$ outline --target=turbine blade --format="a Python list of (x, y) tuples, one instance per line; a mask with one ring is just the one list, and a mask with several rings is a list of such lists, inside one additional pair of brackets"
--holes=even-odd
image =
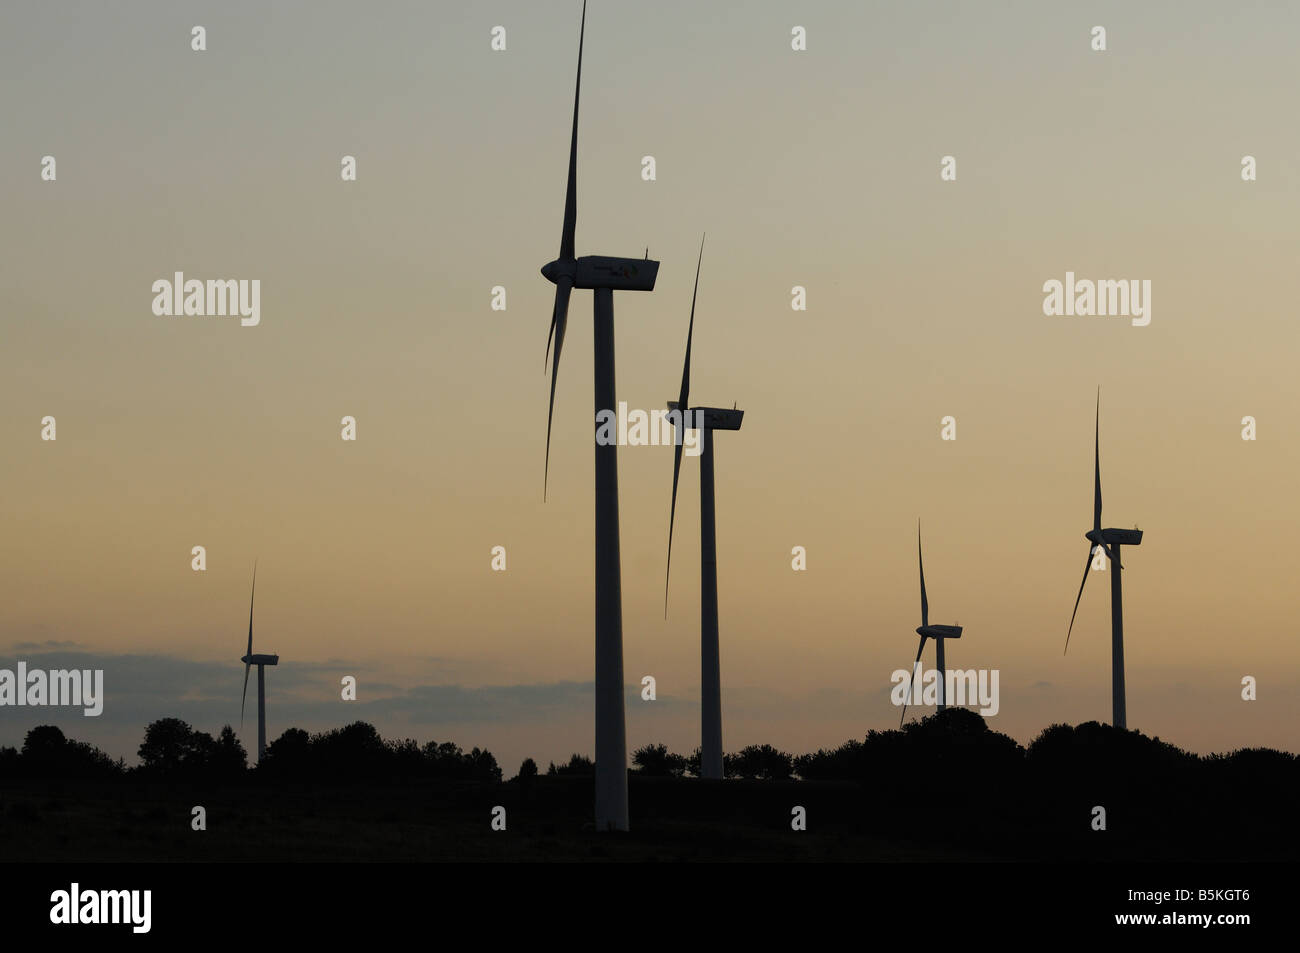
[(692, 299), (692, 303), (688, 328), (688, 338), (685, 355), (682, 378), (678, 403), (679, 409), (684, 415), (688, 406), (693, 329), (693, 325), (698, 291), (698, 284), (702, 260), (702, 255), (704, 244), (704, 237), (702, 236)]
[(586, 5), (584, 1), (580, 32), (580, 41), (575, 93), (571, 141), (563, 228), (560, 253), (559, 257), (563, 260), (570, 260), (574, 258), (576, 219), (576, 163), (583, 41), (585, 34), (585, 11)]
[(924, 575), (921, 542), (920, 522), (918, 519), (918, 562), (920, 574), (921, 610), (922, 626), (928, 625), (928, 602), (925, 584)]
[[(257, 564), (255, 560), (250, 599), (250, 613), (248, 637), (246, 656), (251, 656), (252, 650), (253, 612), (255, 594), (256, 570)], [(252, 664), (246, 661), (245, 677), (243, 695), (241, 699), (241, 732), (243, 725), (249, 674)]]
[(693, 326), (704, 243), (704, 236), (702, 235), (688, 328), (688, 338), (681, 385), (677, 405), (680, 417), (674, 449), (674, 463), (672, 496), (670, 508), (670, 529), (665, 587), (665, 618), (667, 618), (673, 528), (675, 520), (675, 510), (685, 432), (686, 415), (688, 408), (691, 350), (693, 335)]
[(247, 655), (252, 655), (253, 624), (253, 610), (255, 594), (256, 566), (256, 560), (255, 563), (250, 597), (250, 614), (248, 636)]
[(920, 660), (927, 636), (922, 635), (919, 643), (917, 655), (909, 674), (908, 691), (900, 718), (900, 730), (902, 726), (905, 716), (907, 705), (910, 701), (912, 685), (915, 679), (916, 665)]
[(567, 322), (567, 314), (571, 290), (573, 285), (572, 278), (563, 275), (557, 283), (552, 323), (555, 333), (555, 346), (553, 358), (547, 428), (546, 453), (544, 472), (544, 502), (546, 497), (549, 475), (549, 449), (553, 416), (555, 392), (558, 370)]
[(1063, 654), (1068, 653), (1068, 644), (1073, 622), (1077, 613), (1077, 609), (1080, 602), (1082, 593), (1088, 577), (1094, 555), (1092, 547), (1090, 546), (1087, 559), (1085, 566), (1084, 573), (1073, 610), (1064, 651)]
[(1093, 530), (1101, 530), (1102, 502), (1099, 456), (1099, 389), (1098, 387), (1095, 429), (1095, 467), (1094, 472), (1095, 478), (1094, 511)]
[[(675, 510), (683, 446), (680, 438), (674, 448), (674, 461), (672, 495), (670, 509), (670, 531), (669, 535), (665, 587), (665, 600), (664, 617), (667, 618), (669, 585), (671, 565), (671, 551), (674, 525), (675, 521)], [(685, 431), (679, 426), (683, 440)]]
[[(550, 362), (551, 347), (557, 325), (555, 304), (553, 308), (552, 320), (549, 327), (547, 344), (544, 359), (543, 374), (545, 375), (547, 366)], [(558, 284), (557, 286), (557, 298), (558, 296)]]

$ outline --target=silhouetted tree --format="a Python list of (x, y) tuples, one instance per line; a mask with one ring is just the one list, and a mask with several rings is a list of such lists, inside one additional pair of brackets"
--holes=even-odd
[(797, 756), (792, 765), (795, 772), (802, 780), (814, 780), (865, 778), (869, 772), (869, 745), (878, 732), (869, 732), (866, 743), (851, 739), (836, 749), (820, 749), (816, 752)]
[(502, 773), (494, 757), (486, 750), (475, 747), (468, 753), (463, 752), (457, 745), (447, 742), (442, 743), (430, 742), (423, 748), (429, 775), (436, 778), (463, 780), (500, 781)]
[(537, 783), (538, 767), (535, 761), (531, 758), (526, 758), (521, 764), (517, 775), (514, 780), (518, 785), (521, 798), (526, 801), (532, 799), (534, 789)]
[(420, 746), (415, 740), (407, 738), (401, 741), (392, 741), (386, 742), (388, 752), (389, 770), (396, 775), (403, 777), (420, 777), (425, 775), (427, 765)]
[(89, 777), (121, 774), (126, 768), (120, 758), (116, 761), (104, 752), (90, 744), (67, 739), (59, 728), (47, 725), (33, 727), (27, 734), (16, 764), (17, 772), (30, 776), (61, 777)]
[(43, 761), (54, 761), (60, 756), (67, 743), (67, 739), (60, 728), (51, 725), (35, 726), (27, 732), (22, 749), (22, 756), (30, 764)]
[(311, 766), (314, 772), (323, 772), (339, 777), (350, 775), (357, 780), (364, 780), (382, 776), (387, 763), (388, 749), (374, 726), (365, 722), (357, 721), (343, 727), (314, 735), (311, 740)]
[(644, 746), (633, 753), (632, 762), (637, 768), (640, 774), (646, 776), (665, 776), (680, 777), (686, 772), (687, 760), (684, 756), (670, 752), (665, 744)]
[(146, 726), (145, 737), (138, 750), (142, 770), (151, 773), (177, 773), (188, 767), (193, 769), (197, 762), (202, 760), (203, 754), (199, 749), (200, 743), (190, 725), (179, 718), (162, 718)]
[(230, 725), (224, 725), (220, 732), (211, 753), (210, 767), (214, 773), (223, 776), (237, 776), (247, 769), (247, 753)]
[(297, 776), (306, 774), (311, 767), (310, 737), (306, 731), (298, 728), (289, 728), (279, 738), (267, 745), (264, 755), (258, 766), (257, 771), (282, 776)]
[(449, 742), (439, 743), (430, 740), (423, 748), (423, 753), (427, 775), (437, 778), (455, 778), (461, 776), (463, 772), (464, 752), (456, 745)]
[(731, 756), (728, 775), (753, 779), (776, 780), (783, 780), (791, 777), (793, 759), (791, 755), (776, 749), (770, 745), (749, 745)]
[(500, 782), (502, 778), (502, 772), (494, 757), (488, 750), (474, 747), (466, 760), (470, 779), (494, 782)]
[(206, 732), (196, 730), (182, 720), (175, 718), (163, 718), (146, 727), (145, 737), (138, 751), (141, 762), (140, 771), (145, 774), (214, 778), (238, 777), (246, 767), (248, 757), (230, 725), (224, 725), (217, 739)]
[(558, 766), (554, 762), (550, 763), (547, 772), (548, 776), (589, 776), (594, 775), (594, 763), (591, 758), (574, 753), (567, 764)]
[[(697, 746), (692, 753), (685, 760), (687, 771), (694, 777), (698, 778), (702, 776), (702, 749)], [(723, 777), (735, 777), (733, 762), (735, 755), (723, 752)]]

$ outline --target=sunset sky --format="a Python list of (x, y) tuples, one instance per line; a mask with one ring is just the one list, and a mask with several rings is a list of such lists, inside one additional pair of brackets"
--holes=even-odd
[[(1293, 119), (1300, 6), (1208, 3), (950, 4), (592, 0), (587, 16), (578, 167), (577, 253), (654, 257), (662, 262), (655, 292), (616, 295), (617, 395), (632, 408), (655, 409), (677, 396), (699, 237), (707, 231), (694, 338), (693, 401), (745, 409), (744, 429), (716, 437), (724, 747), (766, 742), (800, 753), (898, 724), (889, 679), (917, 650), (916, 519), (923, 520), (931, 621), (964, 625), (948, 666), (1000, 670), (1001, 701), (989, 725), (1026, 743), (1049, 723), (1110, 719), (1109, 575), (1090, 580), (1067, 655), (1061, 653), (1092, 521), (1093, 404), (1100, 385), (1104, 524), (1147, 532), (1124, 562), (1128, 726), (1198, 752), (1300, 745), (1300, 649), (1292, 629), (1298, 572), (1297, 317), (1288, 287), (1300, 249), (1300, 127)], [(541, 500), (547, 393), (542, 361), (554, 288), (537, 271), (559, 251), (580, 1), (515, 2), (5, 4), (0, 28), (0, 666), (104, 668), (107, 699), (97, 720), (68, 709), (0, 709), (0, 745), (45, 722), (131, 760), (148, 721), (174, 714), (211, 733), (239, 718), (251, 567), (259, 560), (255, 651), (280, 653), (268, 680), (268, 735), (369, 720), (385, 735), (490, 747), (505, 770), (593, 751), (593, 501), (591, 292), (575, 291), (558, 385), (548, 501)], [(628, 750), (656, 741), (687, 753), (699, 743), (699, 460), (683, 461), (668, 621), (662, 616), (672, 452), (665, 446), (619, 450)], [(261, 319), (154, 316), (152, 283), (179, 270), (189, 277), (261, 280)], [(1152, 319), (1043, 315), (1044, 281), (1081, 277), (1152, 281)], [(358, 701), (339, 700), (342, 676), (358, 677)], [(658, 701), (639, 699), (641, 676), (657, 678)], [(807, 547), (808, 571), (791, 571), (791, 547)], [(357, 157), (357, 182), (340, 180), (342, 156)], [(1240, 699), (1244, 675), (1259, 679), (1258, 701)], [(940, 181), (942, 156), (956, 157), (957, 181)], [(356, 417), (358, 440), (340, 440), (342, 416)], [(190, 50), (193, 25), (206, 27), (207, 51)], [(1105, 25), (1108, 50), (1091, 50), (1092, 26)], [(207, 547), (207, 571), (191, 571), (193, 546)], [(791, 50), (792, 26), (807, 28), (807, 51)], [(943, 416), (957, 418), (957, 440), (939, 439)], [(1241, 180), (1244, 155), (1258, 160), (1258, 181)], [(807, 288), (807, 311), (790, 309), (794, 285)], [(1258, 440), (1240, 439), (1245, 415), (1257, 418)], [(57, 418), (57, 441), (40, 439), (45, 415)], [(644, 155), (656, 157), (657, 181), (641, 180)], [(507, 571), (490, 568), (495, 545), (507, 548)], [(507, 50), (489, 48), (496, 24), (507, 29)], [(507, 288), (507, 310), (490, 309), (495, 285)], [(57, 180), (41, 180), (44, 155), (56, 157)]]

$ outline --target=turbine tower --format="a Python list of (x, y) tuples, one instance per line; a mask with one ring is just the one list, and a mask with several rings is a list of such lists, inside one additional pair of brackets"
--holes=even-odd
[(264, 667), (268, 665), (278, 665), (279, 655), (252, 654), (253, 623), (253, 602), (255, 594), (256, 564), (253, 575), (252, 592), (250, 596), (250, 613), (247, 652), (241, 659), (246, 665), (244, 688), (241, 704), (241, 732), (243, 722), (250, 667), (256, 665), (258, 669), (258, 681), (257, 685), (258, 701), (258, 758), (259, 764), (264, 756), (266, 745), (265, 695)]
[(675, 442), (673, 480), (665, 592), (665, 618), (667, 607), (673, 525), (687, 415), (694, 415), (701, 431), (701, 710), (702, 735), (701, 754), (701, 777), (705, 779), (722, 779), (723, 763), (716, 547), (713, 436), (715, 430), (740, 430), (744, 411), (706, 407), (688, 408), (691, 351), (694, 316), (703, 243), (702, 239), (693, 295), (687, 345), (679, 399), (668, 403), (669, 410), (679, 412), (678, 438)]
[(915, 680), (915, 673), (927, 638), (935, 639), (936, 645), (936, 667), (939, 678), (939, 693), (938, 710), (946, 709), (945, 640), (960, 638), (963, 630), (960, 625), (930, 625), (928, 621), (928, 602), (924, 577), (920, 525), (918, 519), (918, 563), (920, 574), (921, 614), (921, 626), (915, 630), (921, 636), (909, 683), (908, 696), (900, 716), (900, 729), (905, 717), (907, 703), (910, 699), (912, 684)]
[[(621, 584), (616, 443), (602, 445), (598, 439), (595, 446), (595, 797), (596, 829), (601, 830), (628, 830), (626, 731), (625, 727), (621, 611)], [(653, 291), (659, 263), (648, 259), (636, 259), (595, 256), (575, 257), (576, 195), (576, 163), (583, 40), (585, 32), (585, 1), (582, 15), (564, 215), (559, 257), (540, 268), (542, 275), (557, 286), (547, 348), (547, 357), (554, 341), (544, 476), (544, 499), (549, 476), (549, 450), (557, 374), (566, 329), (569, 298), (573, 288), (594, 290), (594, 404), (596, 412), (616, 409), (613, 292), (617, 290)]]
[(1143, 536), (1142, 530), (1101, 528), (1102, 498), (1099, 458), (1099, 392), (1098, 388), (1095, 428), (1094, 483), (1094, 509), (1093, 528), (1084, 535), (1090, 542), (1088, 557), (1068, 630), (1065, 651), (1068, 652), (1069, 639), (1077, 610), (1097, 549), (1101, 550), (1111, 563), (1112, 629), (1112, 692), (1113, 726), (1126, 730), (1126, 713), (1123, 644), (1122, 578), (1121, 546), (1140, 546)]

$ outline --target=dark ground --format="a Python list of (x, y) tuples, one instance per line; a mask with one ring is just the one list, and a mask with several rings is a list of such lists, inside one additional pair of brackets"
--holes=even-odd
[[(1040, 783), (994, 791), (981, 778), (943, 778), (935, 772), (927, 793), (917, 794), (915, 780), (892, 795), (886, 778), (878, 784), (843, 781), (700, 780), (631, 777), (631, 834), (604, 836), (592, 830), (592, 780), (585, 777), (537, 777), (526, 791), (516, 782), (290, 782), (255, 778), (224, 784), (168, 783), (137, 777), (88, 781), (21, 779), (0, 780), (0, 861), (568, 861), (609, 860), (648, 861), (1240, 861), (1300, 859), (1292, 791), (1239, 792), (1243, 797), (1208, 796), (1203, 789), (1142, 790), (1140, 785), (1099, 785), (1087, 792)], [(507, 808), (507, 831), (490, 830), (491, 810), (497, 804)], [(1107, 831), (1091, 830), (1092, 805), (1107, 806)], [(207, 831), (191, 831), (191, 807), (207, 808)], [(791, 831), (791, 808), (807, 808), (807, 832)]]

